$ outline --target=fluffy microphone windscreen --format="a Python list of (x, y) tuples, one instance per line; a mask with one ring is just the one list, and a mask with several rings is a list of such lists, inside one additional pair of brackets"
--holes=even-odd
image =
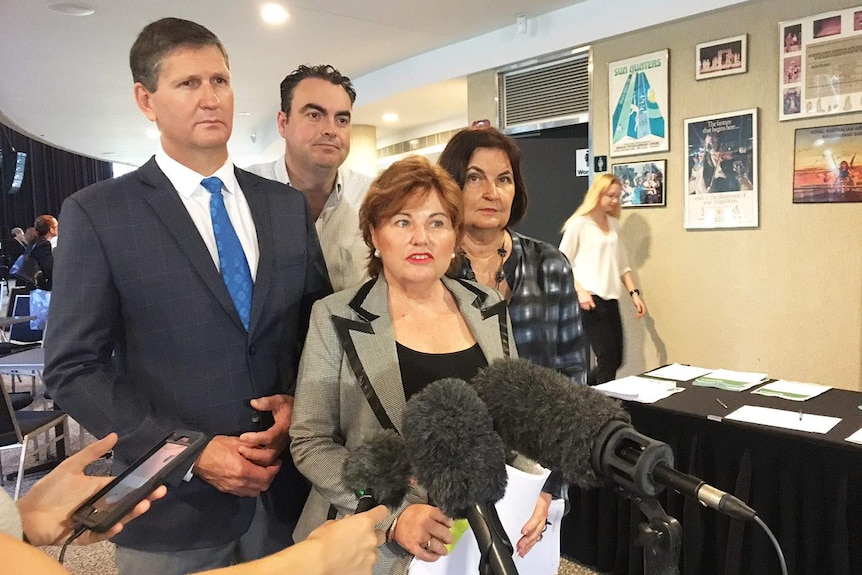
[(355, 492), (371, 492), (376, 501), (391, 508), (398, 507), (408, 492), (411, 475), (411, 466), (407, 456), (403, 438), (393, 430), (380, 430), (368, 438), (357, 448), (349, 452), (343, 466), (343, 478), (346, 485)]
[(433, 382), (407, 402), (403, 424), (403, 433), (407, 450), (417, 481), (427, 489), (430, 500), (451, 518), (462, 518), (467, 509), (477, 503), (493, 503), (501, 499), (505, 492), (507, 477), (505, 467), (505, 446), (499, 435), (495, 432), (492, 420), (484, 404), (473, 389), (463, 380), (450, 378)]
[(567, 482), (583, 487), (603, 485), (589, 461), (594, 438), (606, 423), (616, 420), (630, 422), (630, 417), (619, 403), (588, 387), (576, 384), (558, 372), (523, 359), (501, 359), (493, 362), (474, 377), (472, 384), (493, 418), (495, 427), (507, 446), (551, 469), (562, 473)]

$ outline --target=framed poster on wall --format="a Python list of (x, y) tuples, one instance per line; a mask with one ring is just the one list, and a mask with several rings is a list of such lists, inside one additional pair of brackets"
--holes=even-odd
[(740, 36), (702, 43), (696, 46), (696, 69), (695, 78), (699, 80), (744, 73), (747, 71), (747, 33)]
[(810, 117), (862, 111), (862, 68), (858, 64), (862, 59), (862, 5), (780, 23), (779, 48), (779, 121)]
[(862, 156), (856, 156), (862, 148), (862, 123), (850, 124), (797, 129), (795, 135), (793, 192), (793, 203), (829, 203), (862, 202)]
[(685, 229), (708, 229), (758, 227), (759, 223), (758, 207), (757, 132), (757, 109), (739, 111), (685, 120), (685, 147), (687, 158), (684, 219)]
[(609, 63), (609, 96), (610, 155), (614, 157), (667, 151), (669, 147), (668, 68), (668, 49), (644, 55)]
[(666, 201), (665, 182), (666, 160), (656, 160), (654, 161), (636, 162), (613, 165), (613, 175), (620, 179), (622, 186), (620, 204), (623, 208), (638, 207), (658, 207), (665, 206)]

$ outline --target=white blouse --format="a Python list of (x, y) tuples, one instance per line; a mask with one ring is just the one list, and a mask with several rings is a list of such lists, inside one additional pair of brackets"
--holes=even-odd
[(591, 293), (605, 300), (619, 300), (622, 294), (622, 285), (621, 276), (630, 270), (624, 246), (620, 241), (618, 231), (619, 224), (618, 219), (608, 216), (609, 233), (605, 233), (589, 215), (576, 217), (565, 230), (559, 248), (568, 258), (572, 265), (573, 274), (578, 284)]

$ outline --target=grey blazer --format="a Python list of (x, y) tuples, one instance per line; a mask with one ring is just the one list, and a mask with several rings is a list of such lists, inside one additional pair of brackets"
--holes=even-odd
[[(52, 300), (45, 343), (46, 359), (45, 384), (59, 406), (97, 437), (115, 430), (121, 438), (115, 450), (116, 469), (121, 470), (176, 427), (212, 434), (233, 435), (268, 427), (267, 413), (258, 413), (249, 406), (250, 398), (292, 392), (312, 302), (332, 292), (305, 197), (288, 187), (236, 169), (236, 175), (254, 219), (260, 256), (255, 281), (249, 332), (244, 329), (219, 272), (180, 197), (154, 159), (132, 173), (88, 187), (65, 200), (62, 210), (63, 240), (57, 251)], [(255, 509), (255, 499), (231, 496), (196, 478), (173, 488), (142, 517), (128, 525), (115, 540), (132, 548), (166, 551), (211, 547), (233, 540), (246, 531)], [(299, 509), (304, 502), (304, 480), (287, 460), (263, 499), (290, 521), (291, 503)]]
[[(342, 291), (317, 302), (313, 308), (308, 336), (301, 360), (291, 431), (291, 450), (296, 466), (312, 482), (312, 489), (294, 534), (296, 541), (303, 540), (315, 528), (324, 523), (332, 505), (340, 516), (354, 512), (358, 499), (341, 481), (341, 470), (348, 451), (362, 444), (364, 439), (385, 426), (401, 431), (402, 415), (406, 404), (388, 303), (388, 285), (382, 276), (358, 288)], [(517, 355), (505, 303), (497, 292), (472, 282), (443, 278), (442, 282), (455, 299), (462, 315), (488, 361)], [(382, 546), (375, 574), (405, 572), (411, 557), (395, 542)], [(388, 528), (396, 514), (409, 504), (428, 502), (424, 490), (415, 487), (399, 509), (382, 524), (381, 528)]]

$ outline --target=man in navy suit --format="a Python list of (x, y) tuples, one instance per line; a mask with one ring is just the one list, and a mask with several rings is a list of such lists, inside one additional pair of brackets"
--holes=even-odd
[(161, 150), (136, 172), (83, 189), (66, 200), (61, 213), (65, 237), (57, 251), (52, 301), (46, 338), (45, 384), (59, 406), (97, 437), (116, 430), (121, 437), (114, 454), (118, 473), (174, 429), (201, 430), (211, 438), (182, 483), (115, 538), (120, 574), (181, 574), (259, 558), (289, 545), (292, 527), (308, 493), (286, 450), (296, 372), (312, 303), (332, 291), (306, 199), (296, 190), (235, 168), (226, 151), (233, 119), (233, 94), (227, 54), (219, 39), (206, 28), (185, 20), (166, 18), (144, 27), (130, 52), (136, 104), (161, 133)]

